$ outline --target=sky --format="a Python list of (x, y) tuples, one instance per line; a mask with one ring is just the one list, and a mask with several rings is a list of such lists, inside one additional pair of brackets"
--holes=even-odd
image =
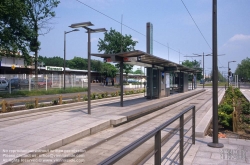
[[(212, 0), (61, 0), (59, 6), (55, 9), (56, 17), (52, 19), (49, 25), (53, 28), (49, 33), (38, 37), (41, 44), (41, 48), (38, 55), (49, 57), (58, 56), (64, 58), (64, 31), (69, 31), (73, 30), (69, 26), (74, 23), (86, 22), (90, 21), (95, 25), (90, 28), (106, 28), (107, 30), (114, 29), (120, 32), (124, 35), (131, 35), (134, 40), (139, 41), (134, 49), (146, 52), (146, 23), (150, 21), (153, 25), (153, 38), (156, 42), (153, 42), (153, 55), (178, 63), (185, 60), (193, 60), (202, 61), (202, 57), (184, 57), (187, 56), (193, 56), (193, 54), (208, 54), (212, 53)], [(250, 4), (250, 0), (218, 0), (217, 5), (217, 23), (218, 55), (218, 66), (220, 71), (226, 73), (229, 61), (237, 61), (235, 62), (230, 62), (230, 67), (233, 73), (243, 59), (250, 57), (250, 12), (249, 8)], [(67, 33), (66, 38), (66, 59), (69, 60), (78, 57), (87, 58), (87, 42), (88, 36), (85, 29), (81, 28), (78, 32)], [(93, 33), (91, 36), (91, 53), (99, 53), (97, 47), (99, 38), (103, 39), (104, 33)], [(211, 72), (212, 68), (212, 56), (205, 56), (205, 70), (206, 74)], [(92, 59), (103, 60), (93, 56)], [(134, 70), (139, 67), (135, 66)], [(121, 19), (123, 25), (121, 27)]]

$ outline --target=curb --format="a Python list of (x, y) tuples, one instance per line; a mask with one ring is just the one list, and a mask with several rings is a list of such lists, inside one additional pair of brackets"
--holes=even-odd
[[(196, 127), (195, 130), (195, 137), (204, 138), (207, 131), (212, 120), (212, 111), (213, 107), (211, 106), (204, 116)], [(221, 103), (223, 96), (224, 98), (225, 91), (224, 89), (223, 91), (218, 98), (218, 102), (220, 105), (220, 101)]]

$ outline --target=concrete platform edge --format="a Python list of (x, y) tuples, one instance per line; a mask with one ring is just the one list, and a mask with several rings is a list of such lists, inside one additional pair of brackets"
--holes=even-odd
[[(199, 137), (201, 138), (205, 137), (205, 133), (206, 133), (209, 127), (209, 125), (212, 120), (212, 106), (207, 112), (205, 116), (204, 116), (196, 127), (195, 130), (195, 137)], [(223, 91), (218, 98), (218, 103), (220, 104), (225, 93), (225, 90), (223, 90)]]
[[(79, 102), (67, 104), (57, 105), (45, 107), (37, 108), (33, 109), (23, 110), (13, 112), (9, 112), (0, 114), (0, 119), (10, 117), (21, 115), (29, 114), (34, 113), (40, 112), (44, 112), (52, 110), (59, 110), (57, 109), (62, 108), (71, 107), (73, 105), (75, 106), (79, 104), (79, 105), (86, 104), (87, 104), (87, 101), (81, 101)], [(115, 98), (113, 97), (109, 97), (111, 98), (107, 98), (101, 99), (91, 100), (92, 103), (101, 101), (99, 100), (104, 101), (109, 100)], [(141, 94), (136, 94), (124, 96), (124, 98), (138, 95), (142, 95), (144, 93), (139, 93)]]

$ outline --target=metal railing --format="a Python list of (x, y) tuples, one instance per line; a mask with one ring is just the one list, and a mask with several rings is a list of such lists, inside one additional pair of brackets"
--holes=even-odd
[[(108, 165), (116, 163), (118, 161), (141, 145), (154, 136), (154, 164), (158, 165), (162, 162), (164, 158), (161, 157), (161, 148), (162, 144), (161, 139), (161, 131), (168, 126), (177, 120), (180, 119), (179, 130), (180, 133), (178, 143), (179, 141), (179, 164), (183, 165), (184, 155), (184, 124), (188, 122), (184, 122), (184, 114), (192, 110), (192, 117), (189, 119), (192, 119), (192, 127), (191, 125), (192, 131), (192, 136), (191, 134), (192, 140), (192, 144), (195, 144), (195, 106), (190, 106), (190, 107), (184, 110), (180, 113), (164, 123), (155, 129), (151, 131), (142, 137), (138, 139), (132, 143), (121, 150), (99, 163), (99, 165)], [(170, 151), (166, 151), (168, 152), (163, 156), (166, 157), (167, 153), (170, 153)], [(171, 148), (168, 150), (172, 150), (172, 146)]]

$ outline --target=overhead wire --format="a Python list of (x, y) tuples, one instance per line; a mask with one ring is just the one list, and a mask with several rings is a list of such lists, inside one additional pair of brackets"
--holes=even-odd
[[(105, 14), (102, 12), (94, 8), (79, 0), (75, 0), (78, 2), (97, 12), (116, 22), (126, 27), (131, 30), (136, 32), (137, 33), (142, 35), (146, 37), (146, 35), (138, 31), (133, 28), (129, 27), (131, 26), (126, 25), (119, 21), (111, 17), (106, 14)], [(153, 39), (153, 41), (159, 44), (172, 50), (178, 53), (179, 53), (179, 51), (172, 48), (167, 45), (164, 44), (158, 41)], [(181, 53), (179, 54), (186, 55), (182, 53)]]
[[(194, 19), (189, 11), (187, 7), (183, 1), (184, 0), (181, 0), (182, 3), (190, 16), (197, 28), (200, 33), (208, 46), (211, 50), (212, 50), (211, 46), (209, 44), (201, 31)], [(218, 58), (218, 60), (221, 66), (222, 65), (223, 66), (219, 60)]]

